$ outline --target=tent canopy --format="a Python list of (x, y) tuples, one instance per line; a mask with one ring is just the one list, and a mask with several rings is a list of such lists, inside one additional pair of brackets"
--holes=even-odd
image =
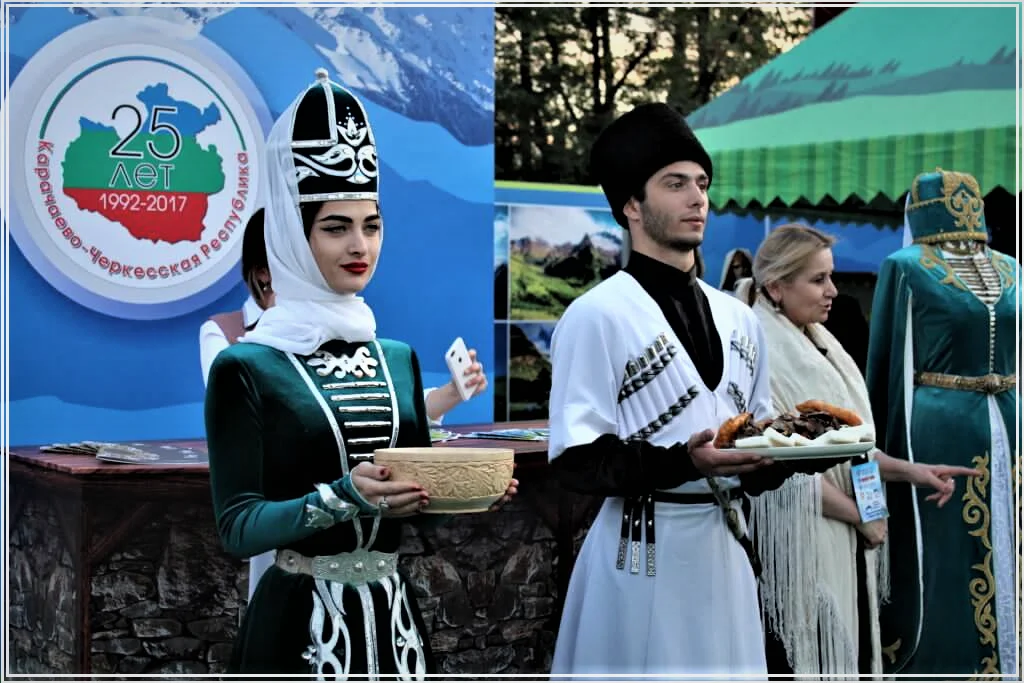
[(906, 193), (916, 174), (939, 167), (973, 173), (986, 194), (999, 187), (1014, 194), (1019, 191), (1016, 182), (1017, 65), (1016, 28), (1020, 20), (1016, 7), (895, 7), (860, 5), (853, 7), (691, 115), (688, 120), (715, 161), (715, 179), (710, 195), (715, 206), (784, 203), (841, 204), (851, 199), (890, 204)]

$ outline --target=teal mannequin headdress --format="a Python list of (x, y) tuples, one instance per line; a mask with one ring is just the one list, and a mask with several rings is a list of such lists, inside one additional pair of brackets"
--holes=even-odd
[(912, 183), (906, 217), (915, 243), (932, 244), (941, 242), (970, 240), (987, 241), (988, 235), (985, 222), (983, 196), (977, 180), (968, 173), (948, 171), (938, 168), (933, 172), (923, 173), (917, 176)]

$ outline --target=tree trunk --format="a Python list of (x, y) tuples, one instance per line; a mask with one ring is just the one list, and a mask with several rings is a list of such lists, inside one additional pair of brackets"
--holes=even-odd
[(697, 81), (693, 101), (691, 105), (695, 108), (703, 105), (710, 101), (711, 91), (716, 81), (710, 36), (708, 35), (710, 26), (710, 16), (711, 8), (707, 7), (695, 8), (697, 27), (698, 54), (697, 73)]
[(615, 80), (615, 71), (613, 57), (610, 44), (611, 36), (610, 16), (608, 8), (601, 8), (599, 17), (601, 33), (602, 59), (601, 70), (603, 74), (603, 100), (597, 111), (606, 112), (614, 108), (615, 90), (614, 84)]
[[(534, 93), (532, 63), (533, 29), (528, 18), (527, 21), (522, 22), (519, 58), (519, 70), (520, 92), (532, 101)], [(518, 127), (518, 148), (520, 159), (520, 173), (527, 176), (533, 171), (533, 156), (532, 151), (534, 114), (530, 112), (526, 117), (520, 120)], [(523, 107), (524, 114), (529, 111), (529, 107)]]

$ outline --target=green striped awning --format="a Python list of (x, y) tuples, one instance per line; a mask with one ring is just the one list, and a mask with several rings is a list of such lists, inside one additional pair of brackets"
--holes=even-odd
[(711, 202), (719, 207), (733, 200), (744, 207), (755, 201), (765, 206), (777, 199), (790, 206), (802, 199), (818, 204), (826, 197), (841, 204), (853, 195), (867, 202), (880, 193), (893, 201), (907, 191), (915, 175), (936, 168), (966, 170), (972, 173), (986, 193), (999, 186), (1013, 193), (1015, 185), (1015, 128), (999, 128), (945, 133), (934, 133), (829, 143), (712, 151), (715, 173), (711, 194)]
[(730, 203), (767, 205), (778, 199), (789, 206), (803, 199), (817, 205), (829, 199), (841, 204), (853, 196), (869, 203), (880, 194), (893, 201), (907, 191), (915, 175), (939, 167), (972, 173), (986, 193), (998, 187), (1017, 193), (1017, 123), (1015, 7), (895, 7), (860, 5), (849, 10), (688, 118), (715, 163), (711, 200), (717, 207)]

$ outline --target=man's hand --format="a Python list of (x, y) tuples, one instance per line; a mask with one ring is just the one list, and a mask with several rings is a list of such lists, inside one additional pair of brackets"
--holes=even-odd
[(691, 436), (687, 443), (687, 450), (697, 470), (705, 476), (732, 476), (752, 472), (772, 464), (772, 460), (753, 453), (745, 452), (725, 452), (715, 448), (711, 444), (715, 435), (712, 430), (708, 429)]

